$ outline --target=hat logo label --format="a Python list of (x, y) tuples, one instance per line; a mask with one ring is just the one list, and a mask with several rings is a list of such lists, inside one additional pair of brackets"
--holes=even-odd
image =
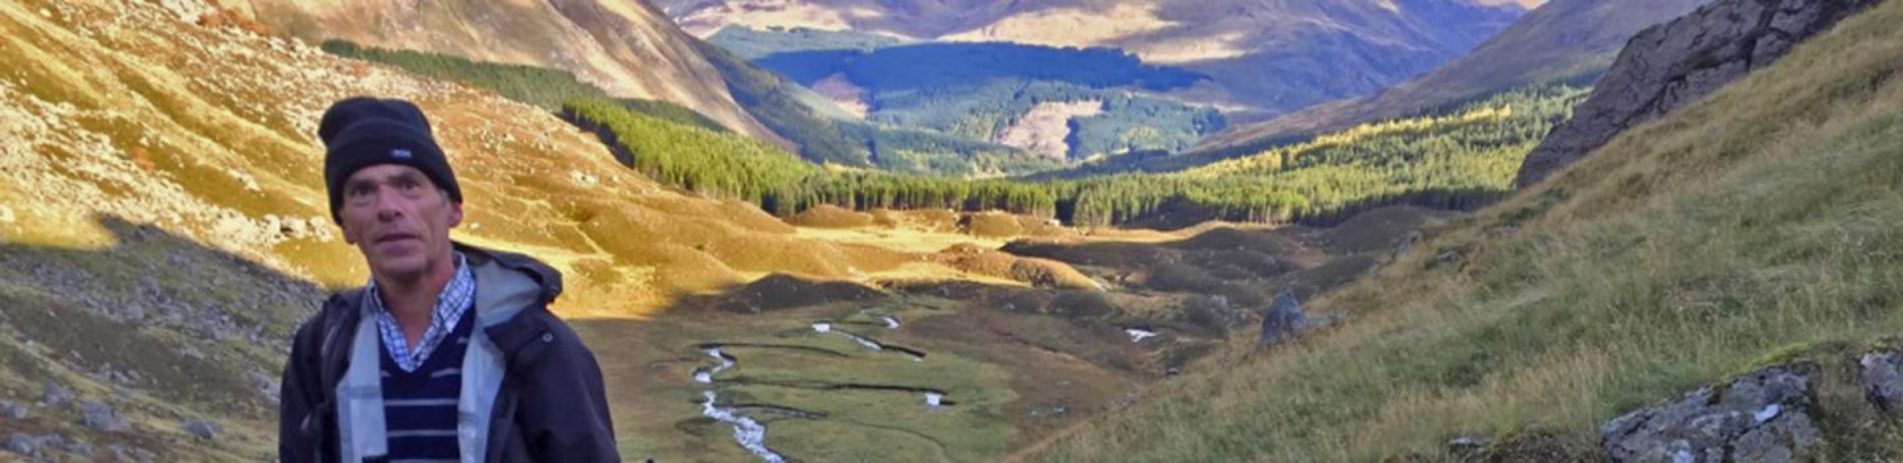
[(407, 149), (393, 149), (391, 152), (391, 156), (398, 159), (410, 159), (414, 157), (411, 151)]

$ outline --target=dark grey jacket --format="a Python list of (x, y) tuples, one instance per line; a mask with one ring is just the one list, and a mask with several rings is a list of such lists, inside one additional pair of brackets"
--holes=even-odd
[[(480, 328), (473, 337), (463, 367), (464, 382), (459, 435), (465, 462), (594, 462), (619, 460), (600, 370), (592, 353), (567, 325), (546, 309), (561, 291), (561, 274), (543, 264), (525, 256), (459, 245), (455, 248), (466, 256), (478, 282), (474, 313)], [(363, 289), (333, 294), (320, 312), (298, 329), (282, 378), (279, 460), (309, 463), (371, 460), (384, 445), (380, 390), (377, 386), (377, 337), (374, 324), (362, 316)]]

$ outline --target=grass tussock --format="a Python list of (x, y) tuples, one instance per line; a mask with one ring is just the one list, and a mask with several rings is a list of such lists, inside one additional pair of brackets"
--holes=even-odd
[[(1345, 314), (1347, 324), (1298, 344), (1190, 376), (1055, 442), (1035, 458), (1053, 461), (1369, 461), (1410, 454), (1445, 460), (1447, 439), (1459, 436), (1504, 436), (1535, 429), (1542, 433), (1540, 449), (1595, 449), (1599, 423), (1764, 362), (1788, 361), (1819, 346), (1870, 342), (1903, 330), (1903, 199), (1903, 85), (1891, 78), (1903, 60), (1903, 2), (1887, 2), (1804, 45), (1783, 61), (1655, 124), (1635, 129), (1551, 181), (1429, 236), (1388, 270), (1316, 302), (1309, 311)], [(1892, 439), (1869, 445), (1829, 445), (1830, 457), (1847, 460), (1894, 459), (1901, 451)], [(1856, 416), (1825, 415), (1826, 430), (1859, 427)]]

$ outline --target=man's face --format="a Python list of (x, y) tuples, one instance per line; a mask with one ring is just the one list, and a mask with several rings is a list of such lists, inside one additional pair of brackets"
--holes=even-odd
[(460, 204), (454, 202), (421, 171), (413, 167), (393, 164), (381, 164), (360, 169), (347, 178), (343, 186), (343, 198), (340, 216), (346, 242), (358, 247), (374, 274), (381, 278), (408, 279), (420, 277), (432, 265), (447, 261), (452, 251), (448, 230), (460, 224), (462, 213)]

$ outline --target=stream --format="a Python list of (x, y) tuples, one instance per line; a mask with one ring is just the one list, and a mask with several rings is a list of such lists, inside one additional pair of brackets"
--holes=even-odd
[(784, 463), (786, 459), (765, 445), (766, 426), (751, 418), (738, 414), (736, 408), (724, 408), (717, 406), (717, 393), (709, 390), (703, 393), (707, 400), (703, 405), (702, 414), (708, 417), (734, 426), (734, 436), (737, 442), (753, 454), (770, 463)]
[[(900, 353), (909, 357), (916, 362), (922, 362), (926, 356), (924, 352), (913, 349), (882, 343), (860, 335), (835, 327), (833, 323), (821, 321), (810, 324), (814, 331), (823, 334), (838, 334), (869, 350), (876, 351), (887, 351)], [(899, 323), (896, 318), (886, 317), (880, 323), (889, 329), (898, 329)]]
[[(718, 407), (718, 394), (711, 389), (703, 392), (706, 401), (702, 407), (702, 415), (730, 424), (734, 427), (734, 437), (739, 444), (751, 453), (770, 463), (783, 463), (786, 459), (765, 445), (766, 426), (751, 418), (739, 414), (738, 407)], [(695, 382), (712, 385), (714, 375), (734, 367), (737, 363), (736, 359), (723, 353), (721, 347), (713, 347), (706, 350), (706, 354), (718, 360), (721, 364), (711, 369), (697, 369), (694, 373)]]
[[(720, 404), (718, 392), (711, 389), (716, 383), (715, 375), (737, 367), (738, 359), (726, 353), (722, 344), (704, 344), (696, 346), (719, 363), (711, 368), (698, 368), (693, 373), (693, 381), (711, 388), (703, 391), (702, 415), (733, 426), (733, 439), (750, 453), (768, 463), (784, 463), (788, 459), (766, 445), (767, 425), (741, 413), (742, 409), (750, 407), (780, 410), (793, 416), (811, 419), (822, 419), (824, 414), (768, 405)], [(906, 386), (788, 382), (754, 382), (753, 384), (804, 389), (891, 392), (901, 392), (923, 394), (925, 407), (933, 411), (955, 405), (942, 390)], [(844, 330), (836, 330), (831, 322), (814, 322), (811, 326), (815, 332), (822, 334), (834, 333), (843, 336), (872, 351), (901, 353), (921, 363), (927, 354), (918, 350), (885, 344)], [(738, 347), (786, 348), (805, 350), (828, 355), (845, 355), (822, 348), (758, 344), (733, 344)], [(895, 317), (883, 317), (878, 324), (888, 329), (899, 329), (900, 323)]]

